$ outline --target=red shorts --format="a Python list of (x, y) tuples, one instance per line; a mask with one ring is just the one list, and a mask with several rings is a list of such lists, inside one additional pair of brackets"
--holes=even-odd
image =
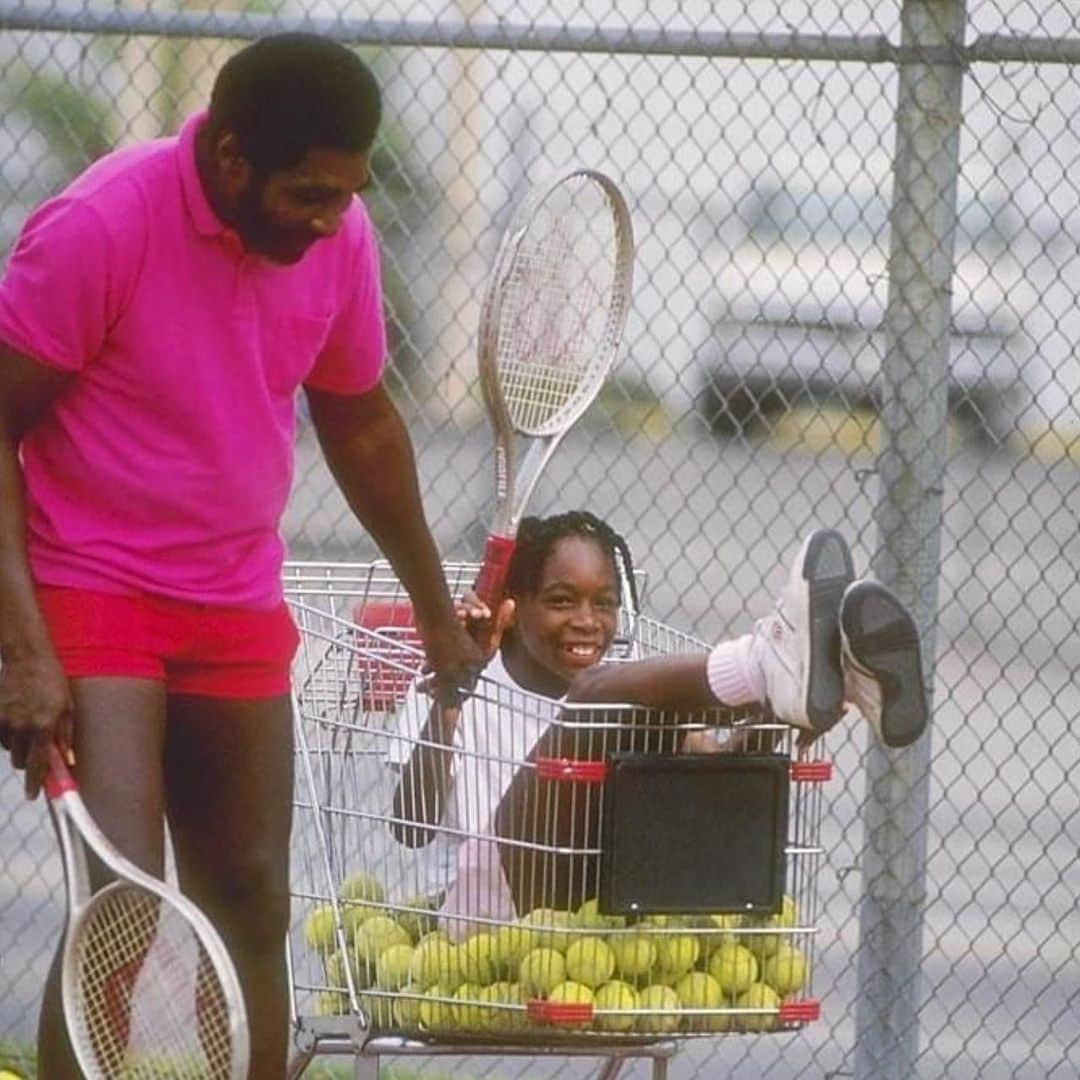
[(123, 676), (164, 681), (168, 692), (234, 699), (274, 697), (289, 692), (291, 662), (299, 641), (298, 632), (285, 604), (263, 612), (188, 603), (159, 597), (114, 595), (79, 589), (39, 586), (36, 594), (62, 666), (68, 677)]

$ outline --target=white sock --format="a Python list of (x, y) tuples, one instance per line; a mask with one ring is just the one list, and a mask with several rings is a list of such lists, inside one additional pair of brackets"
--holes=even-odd
[(765, 702), (765, 684), (760, 664), (753, 654), (754, 635), (748, 634), (732, 640), (724, 641), (715, 646), (708, 655), (706, 673), (710, 689), (721, 704), (733, 706)]

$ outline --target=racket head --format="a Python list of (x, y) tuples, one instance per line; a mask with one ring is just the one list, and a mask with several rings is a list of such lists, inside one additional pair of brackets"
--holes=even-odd
[(66, 938), (62, 964), (62, 1003), (69, 1036), (77, 1060), (88, 1077), (104, 1078), (173, 1076), (241, 1080), (248, 1075), (249, 1039), (240, 985), (220, 937), (199, 910), (174, 891), (118, 879), (95, 894), (71, 922)]
[(618, 187), (603, 173), (585, 169), (572, 171), (524, 202), (506, 230), (487, 286), (481, 310), (479, 335), (479, 370), (482, 393), (497, 436), (508, 441), (510, 431), (533, 437), (556, 436), (568, 429), (593, 400), (615, 360), (629, 310), (634, 244), (629, 212)]

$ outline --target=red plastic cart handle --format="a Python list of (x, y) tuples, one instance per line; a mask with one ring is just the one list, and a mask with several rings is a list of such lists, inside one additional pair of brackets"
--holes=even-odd
[(779, 1008), (779, 1020), (783, 1023), (805, 1023), (819, 1020), (821, 1013), (820, 1001), (813, 999), (805, 999), (782, 1002)]
[(791, 780), (795, 782), (826, 782), (832, 779), (832, 761), (796, 761), (791, 764), (790, 771)]
[(594, 1006), (590, 1003), (564, 1003), (535, 999), (527, 1002), (526, 1008), (528, 1017), (534, 1021), (555, 1025), (587, 1025), (593, 1020)]
[(576, 761), (568, 759), (538, 758), (536, 762), (537, 777), (548, 780), (588, 783), (601, 783), (606, 780), (608, 773), (608, 764), (603, 761)]

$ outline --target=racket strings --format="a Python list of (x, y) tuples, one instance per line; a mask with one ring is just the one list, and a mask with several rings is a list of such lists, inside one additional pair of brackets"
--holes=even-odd
[(590, 181), (560, 185), (539, 208), (534, 209), (507, 270), (499, 305), (496, 347), (500, 387), (512, 423), (522, 431), (535, 432), (573, 412), (580, 400), (589, 400), (596, 380), (603, 377), (609, 352), (617, 343), (612, 339), (613, 310), (619, 301), (617, 274), (618, 240), (612, 209), (605, 195)]
[(99, 1065), (101, 1078), (176, 1078), (180, 1080), (229, 1077), (233, 1052), (228, 1004), (224, 990), (195, 930), (181, 913), (156, 894), (134, 886), (114, 886), (95, 898), (72, 948), (75, 976), (77, 1021), (71, 1032), (72, 1040)]

